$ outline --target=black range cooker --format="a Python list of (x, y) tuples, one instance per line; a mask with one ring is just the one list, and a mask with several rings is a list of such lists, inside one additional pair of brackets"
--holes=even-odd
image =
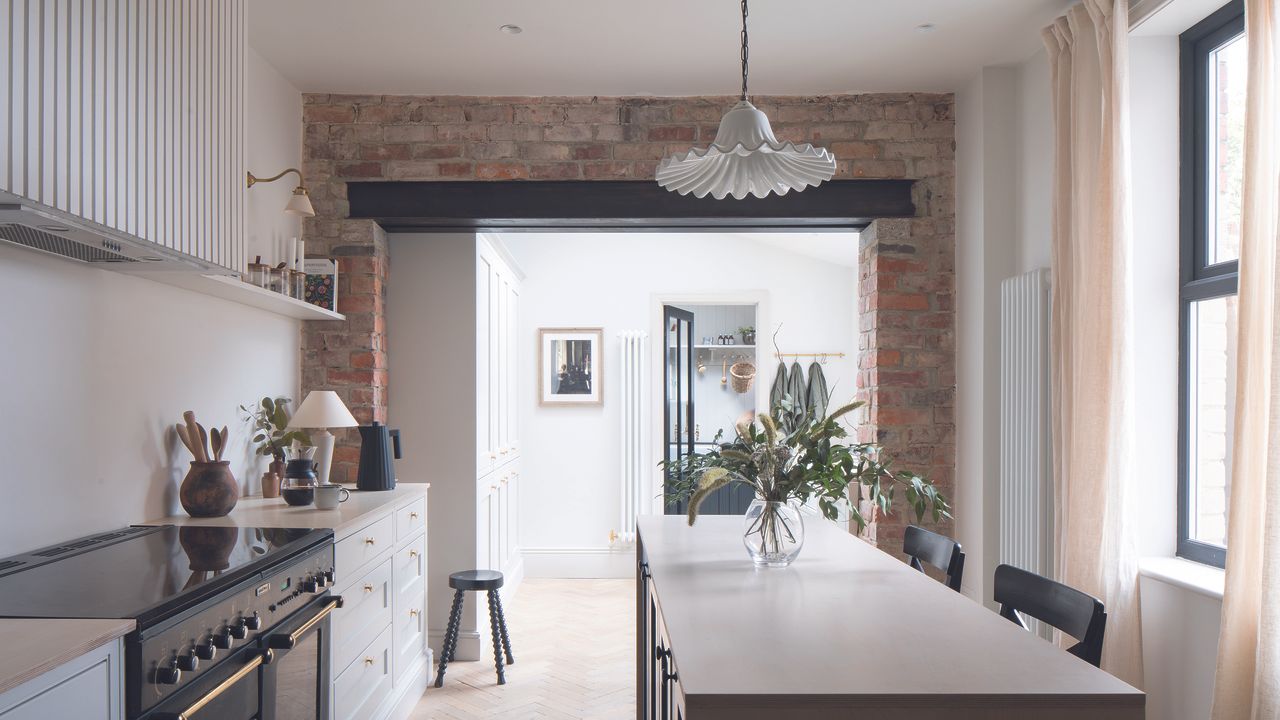
[(65, 618), (132, 618), (138, 625), (125, 639), (126, 716), (131, 720), (250, 720), (315, 720), (328, 717), (330, 614), (342, 601), (328, 592), (333, 580), (333, 539), (331, 530), (176, 526), (128, 527), (0, 560), (0, 617)]

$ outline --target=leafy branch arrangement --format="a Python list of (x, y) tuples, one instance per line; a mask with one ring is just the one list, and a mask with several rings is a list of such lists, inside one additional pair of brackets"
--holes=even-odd
[[(702, 502), (718, 489), (735, 482), (751, 487), (758, 499), (785, 503), (795, 500), (803, 504), (815, 499), (824, 516), (834, 521), (838, 516), (838, 504), (845, 503), (860, 532), (873, 518), (864, 518), (857, 502), (866, 497), (881, 514), (889, 514), (899, 486), (919, 522), (929, 512), (935, 521), (951, 517), (949, 504), (936, 487), (913, 472), (891, 469), (892, 462), (877, 443), (841, 443), (849, 435), (839, 419), (865, 403), (850, 403), (820, 418), (809, 412), (799, 418), (793, 430), (784, 434), (779, 430), (780, 418), (791, 414), (787, 399), (770, 414), (742, 418), (736, 426), (736, 439), (721, 444), (722, 433), (715, 437), (716, 448), (704, 454), (691, 453), (671, 463), (660, 463), (669, 473), (667, 500), (670, 504), (688, 499), (688, 522), (693, 526)], [(850, 498), (850, 487), (857, 487), (857, 498)]]
[(252, 442), (257, 443), (256, 454), (263, 456), (270, 456), (277, 462), (284, 462), (284, 449), (290, 446), (295, 439), (304, 445), (312, 444), (308, 434), (299, 430), (288, 430), (289, 415), (286, 409), (290, 399), (281, 397), (276, 398), (264, 397), (255, 407), (242, 405), (238, 407), (245, 421), (251, 425), (253, 432)]

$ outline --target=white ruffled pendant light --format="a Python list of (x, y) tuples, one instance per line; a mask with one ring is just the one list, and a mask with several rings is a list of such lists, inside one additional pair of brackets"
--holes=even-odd
[(803, 143), (779, 142), (774, 135), (767, 116), (747, 101), (748, 55), (747, 0), (741, 0), (742, 20), (741, 45), (742, 86), (740, 100), (722, 119), (713, 144), (704, 150), (695, 148), (682, 155), (674, 155), (660, 162), (655, 177), (660, 186), (683, 195), (692, 194), (699, 198), (711, 195), (718, 200), (730, 196), (741, 200), (750, 194), (762, 199), (772, 192), (783, 195), (792, 190), (799, 191), (833, 178), (836, 168), (835, 157), (826, 149)]

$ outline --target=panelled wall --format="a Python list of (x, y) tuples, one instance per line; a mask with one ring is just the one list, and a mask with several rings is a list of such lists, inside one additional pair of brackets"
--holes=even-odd
[(243, 176), (245, 57), (245, 0), (0, 0), (0, 128), (0, 189), (237, 271), (245, 265)]
[[(335, 389), (362, 423), (386, 420), (388, 375), (386, 323), (386, 288), (388, 255), (385, 237), (372, 221), (347, 220), (346, 182), (358, 180), (626, 179), (651, 178), (662, 156), (709, 143), (733, 98), (622, 98), (588, 97), (498, 98), (312, 94), (304, 97), (304, 165), (317, 215), (303, 223), (309, 252), (337, 256), (340, 267), (339, 309), (347, 320), (309, 323), (304, 332), (303, 389)], [(954, 461), (954, 139), (953, 96), (939, 94), (876, 94), (842, 96), (752, 98), (772, 118), (778, 138), (826, 145), (838, 156), (838, 178), (912, 178), (918, 215), (910, 219), (878, 221), (863, 235), (860, 308), (859, 391), (872, 405), (862, 432), (885, 443), (905, 464), (928, 475), (950, 494)], [(335, 477), (352, 479), (359, 450), (353, 436), (341, 437), (335, 456)], [(887, 546), (898, 548), (907, 516), (901, 513), (880, 524), (879, 537)]]

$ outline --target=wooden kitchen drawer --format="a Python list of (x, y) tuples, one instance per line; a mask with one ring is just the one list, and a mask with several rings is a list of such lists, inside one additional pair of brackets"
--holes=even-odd
[(373, 560), (385, 551), (391, 550), (395, 543), (395, 514), (391, 513), (337, 542), (335, 546), (335, 572), (338, 587), (345, 585), (348, 579), (360, 572), (365, 564)]
[(392, 690), (392, 630), (388, 626), (373, 641), (363, 648), (341, 672), (334, 683), (334, 717), (338, 720), (361, 720), (374, 717), (377, 710)]
[(392, 618), (394, 588), (392, 580), (392, 558), (387, 558), (343, 591), (344, 607), (334, 612), (333, 633), (334, 642), (333, 667), (338, 668), (344, 667), (390, 624)]
[(410, 537), (415, 533), (420, 531), (425, 527), (426, 513), (426, 501), (425, 497), (400, 507), (396, 511), (396, 536), (397, 542), (402, 541)]

